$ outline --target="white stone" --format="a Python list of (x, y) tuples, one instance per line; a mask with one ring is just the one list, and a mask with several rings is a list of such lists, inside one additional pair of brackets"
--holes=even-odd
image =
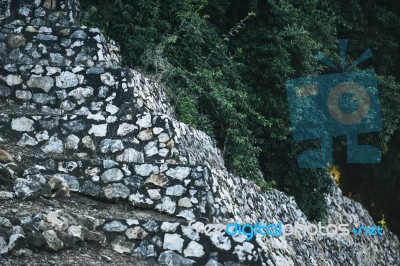
[(44, 92), (48, 93), (54, 85), (54, 81), (51, 77), (47, 76), (35, 76), (33, 74), (27, 82), (28, 87), (33, 88), (39, 88), (43, 90)]
[(75, 226), (73, 225), (68, 228), (68, 233), (69, 235), (82, 241), (84, 240), (83, 232), (82, 231), (82, 227), (80, 226)]
[[(0, 191), (0, 200), (2, 200), (13, 199), (14, 197), (14, 193), (5, 191)], [(0, 253), (1, 255), (1, 250)]]
[(93, 135), (98, 137), (102, 137), (106, 136), (107, 132), (107, 124), (102, 124), (98, 125), (92, 124), (91, 127), (90, 131), (89, 129), (89, 134), (93, 134)]
[(145, 198), (146, 197), (138, 192), (133, 194), (132, 193), (129, 197), (129, 200), (132, 205), (135, 206), (152, 205), (154, 203), (151, 199)]
[(35, 135), (36, 138), (38, 142), (45, 141), (43, 140), (48, 140), (49, 138), (48, 131), (46, 130), (38, 132)]
[(105, 183), (113, 182), (122, 180), (122, 179), (124, 176), (123, 172), (120, 169), (116, 168), (111, 168), (113, 169), (109, 169), (104, 172), (101, 177), (102, 181)]
[(107, 73), (102, 74), (100, 77), (101, 81), (106, 85), (110, 86), (114, 86), (115, 84), (115, 82), (114, 78), (112, 74), (107, 72)]
[(120, 136), (124, 136), (132, 132), (136, 129), (138, 128), (134, 125), (126, 123), (121, 123), (123, 124), (120, 124), (117, 131), (117, 135)]
[(104, 225), (103, 230), (109, 232), (124, 232), (127, 228), (127, 226), (118, 221), (113, 221)]
[(147, 191), (149, 195), (150, 198), (156, 200), (162, 199), (161, 198), (160, 190), (158, 189), (148, 189)]
[(164, 148), (163, 148), (159, 150), (159, 155), (162, 157), (166, 157), (168, 155), (169, 151), (168, 149)]
[(70, 149), (74, 150), (78, 149), (78, 146), (80, 141), (79, 137), (75, 136), (77, 135), (72, 134), (68, 136), (65, 143), (65, 147), (66, 149)]
[(126, 253), (130, 254), (135, 246), (135, 244), (131, 242), (124, 241), (122, 237), (117, 237), (117, 238), (113, 240), (110, 244), (111, 244), (113, 250), (121, 254)]
[(144, 155), (143, 153), (138, 151), (133, 148), (127, 148), (129, 149), (125, 149), (123, 154), (117, 156), (116, 159), (117, 161), (122, 162), (134, 162), (143, 163), (144, 161)]
[(218, 248), (224, 250), (230, 250), (231, 248), (231, 242), (228, 237), (215, 235), (212, 235), (210, 238), (213, 244)]
[(167, 222), (163, 222), (161, 226), (161, 230), (165, 232), (175, 232), (177, 228), (179, 225), (179, 223), (178, 222), (174, 223)]
[(93, 168), (90, 167), (85, 170), (85, 174), (92, 177), (94, 176), (98, 176), (98, 175), (101, 171), (99, 167), (95, 167)]
[(100, 113), (93, 114), (89, 114), (87, 117), (87, 119), (89, 119), (97, 121), (104, 121), (105, 119), (105, 117), (99, 112)]
[(16, 93), (15, 91), (16, 98), (27, 101), (28, 99), (29, 101), (32, 97), (32, 93), (28, 91), (20, 90), (16, 90)]
[(158, 174), (159, 172), (159, 167), (155, 165), (147, 164), (143, 164), (139, 165), (135, 165), (135, 171), (137, 175), (144, 176), (148, 176), (152, 174)]
[(184, 219), (188, 220), (192, 220), (196, 218), (196, 217), (191, 209), (186, 209), (181, 211), (175, 216), (186, 218)]
[(106, 122), (109, 123), (113, 123), (117, 121), (119, 119), (115, 116), (109, 116), (106, 118)]
[(69, 92), (68, 95), (76, 99), (78, 104), (81, 104), (85, 102), (86, 100), (86, 98), (93, 96), (93, 92), (94, 92), (93, 88), (89, 87), (84, 87), (86, 88), (80, 87)]
[(116, 114), (119, 110), (120, 109), (116, 106), (112, 104), (108, 104), (106, 107), (106, 111), (112, 115)]
[(160, 142), (164, 143), (168, 141), (170, 138), (168, 134), (166, 133), (162, 133), (160, 134), (159, 134), (158, 138)]
[(185, 236), (192, 240), (197, 241), (200, 239), (199, 233), (190, 227), (188, 226), (181, 226), (182, 232)]
[(54, 230), (58, 231), (62, 231), (68, 228), (68, 224), (67, 222), (60, 219), (59, 218), (59, 211), (54, 211), (50, 212), (49, 212), (46, 214), (44, 216), (46, 222), (50, 223), (50, 224)]
[(175, 179), (177, 179), (181, 181), (186, 178), (189, 174), (191, 170), (189, 167), (183, 167), (179, 166), (179, 167), (169, 169), (166, 173), (166, 175), (171, 177)]
[(34, 146), (38, 144), (38, 142), (34, 138), (29, 136), (28, 134), (24, 133), (23, 134), (23, 135), (19, 141), (18, 140), (17, 145), (23, 147), (30, 146)]
[(181, 253), (182, 251), (184, 241), (180, 236), (179, 234), (165, 234), (164, 238), (163, 249), (171, 250), (175, 250)]
[(64, 148), (63, 143), (60, 139), (58, 139), (57, 135), (53, 135), (46, 144), (41, 147), (41, 150), (45, 153), (62, 153), (64, 152)]
[(150, 142), (144, 147), (144, 149), (145, 153), (147, 157), (150, 157), (156, 154), (158, 154), (158, 152), (157, 143), (154, 141)]
[(58, 75), (56, 78), (56, 86), (60, 88), (68, 88), (77, 86), (79, 82), (77, 75), (68, 71), (64, 71), (66, 72), (62, 72), (59, 77)]
[(8, 75), (5, 80), (8, 86), (13, 86), (21, 84), (22, 80), (20, 75)]
[(148, 234), (142, 227), (138, 226), (137, 226), (133, 228), (128, 228), (125, 233), (128, 238), (131, 239), (144, 239)]
[(25, 117), (20, 117), (22, 118), (14, 118), (11, 123), (11, 125), (12, 129), (17, 131), (24, 132), (29, 132), (34, 130), (33, 124), (34, 126), (34, 121)]
[(115, 184), (111, 184), (103, 188), (104, 195), (105, 195), (107, 199), (121, 198), (125, 199), (129, 196), (130, 192), (130, 189), (126, 186), (120, 183), (113, 183)]
[(92, 139), (90, 136), (86, 136), (82, 138), (82, 142), (83, 146), (92, 150), (96, 150), (94, 149), (96, 148)]
[(126, 222), (129, 226), (134, 225), (139, 225), (139, 221), (136, 219), (126, 219)]
[(181, 207), (189, 208), (193, 206), (189, 198), (185, 197), (178, 200), (178, 206)]
[(184, 256), (187, 257), (201, 257), (205, 254), (203, 246), (198, 243), (194, 241), (191, 241), (188, 246), (184, 251)]
[(155, 208), (160, 211), (165, 212), (169, 214), (173, 214), (175, 212), (176, 208), (176, 203), (172, 201), (170, 197), (165, 197), (162, 199), (162, 203), (157, 205)]
[(156, 127), (154, 128), (153, 129), (153, 133), (156, 135), (160, 134), (163, 130), (164, 132), (164, 129), (162, 128)]
[(176, 185), (174, 186), (168, 187), (166, 191), (166, 195), (171, 196), (181, 196), (186, 192), (186, 188), (181, 185)]
[(149, 114), (147, 114), (143, 116), (137, 120), (136, 124), (141, 128), (150, 128), (152, 126), (151, 119), (151, 115)]
[(124, 149), (124, 146), (122, 140), (118, 139), (114, 140), (110, 139), (104, 139), (99, 143), (100, 150), (102, 153), (106, 153), (110, 152), (114, 153), (120, 151)]

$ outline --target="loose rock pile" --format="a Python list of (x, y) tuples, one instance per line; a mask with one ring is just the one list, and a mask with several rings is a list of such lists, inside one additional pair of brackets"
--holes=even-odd
[[(0, 0), (0, 145), (14, 156), (14, 162), (4, 159), (0, 164), (0, 264), (25, 263), (21, 257), (29, 257), (38, 252), (46, 257), (47, 251), (66, 253), (68, 249), (77, 249), (88, 243), (134, 257), (139, 260), (164, 265), (274, 265), (399, 265), (400, 247), (397, 237), (387, 231), (384, 237), (342, 236), (255, 237), (248, 241), (242, 236), (208, 236), (189, 227), (187, 221), (198, 220), (197, 226), (212, 223), (228, 223), (236, 220), (242, 223), (255, 223), (261, 219), (270, 223), (309, 222), (291, 197), (274, 190), (261, 193), (253, 183), (232, 175), (226, 171), (220, 152), (207, 135), (177, 121), (173, 109), (162, 87), (132, 69), (122, 69), (118, 46), (96, 29), (79, 25), (80, 9), (78, 0)], [(326, 199), (330, 207), (328, 223), (347, 223), (354, 227), (373, 224), (372, 219), (361, 205), (342, 196), (338, 187)], [(105, 255), (98, 255), (105, 264), (113, 259)], [(99, 206), (109, 206), (103, 210)]]

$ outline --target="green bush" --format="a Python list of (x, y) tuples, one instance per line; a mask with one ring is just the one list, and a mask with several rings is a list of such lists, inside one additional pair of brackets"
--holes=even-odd
[(326, 216), (326, 206), (323, 195), (329, 191), (332, 182), (323, 170), (298, 169), (297, 156), (304, 147), (291, 141), (289, 116), (285, 88), (285, 80), (312, 74), (327, 73), (331, 71), (315, 60), (314, 55), (319, 51), (338, 62), (337, 38), (349, 38), (349, 60), (354, 59), (367, 48), (371, 48), (377, 56), (363, 67), (376, 66), (380, 79), (384, 131), (378, 136), (369, 137), (365, 139), (384, 148), (398, 127), (398, 77), (397, 64), (399, 60), (398, 46), (400, 33), (399, 8), (387, 1), (379, 4), (355, 0), (348, 1), (318, 0), (296, 1), (221, 0), (205, 1), (184, 0), (176, 1), (139, 0), (135, 1), (121, 0), (92, 1), (84, 0), (82, 4), (85, 10), (84, 23), (91, 26), (98, 25), (120, 44), (125, 64), (158, 77), (159, 81), (166, 83), (180, 120), (207, 133), (215, 139), (225, 158), (227, 166), (233, 173), (249, 179), (257, 179), (261, 169), (266, 183), (275, 182), (278, 189), (293, 195), (301, 208), (310, 219), (321, 220)]

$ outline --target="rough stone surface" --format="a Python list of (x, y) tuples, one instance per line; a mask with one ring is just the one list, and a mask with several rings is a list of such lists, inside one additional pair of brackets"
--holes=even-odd
[[(261, 191), (254, 183), (233, 175), (226, 171), (221, 154), (209, 136), (176, 120), (174, 109), (163, 87), (135, 70), (121, 68), (118, 45), (107, 37), (98, 29), (80, 26), (81, 11), (78, 0), (0, 1), (0, 100), (3, 108), (0, 117), (0, 144), (12, 154), (15, 160), (0, 163), (0, 265), (139, 265), (283, 265), (399, 265), (400, 245), (397, 238), (387, 229), (383, 238), (351, 234), (347, 236), (317, 236), (255, 237), (247, 241), (245, 236), (229, 236), (225, 234), (206, 235), (202, 230), (208, 224), (224, 225), (235, 221), (252, 224), (260, 220), (270, 223), (281, 221), (285, 223), (303, 222), (307, 225), (312, 224), (298, 207), (294, 199), (277, 190)], [(343, 196), (339, 188), (334, 186), (332, 192), (325, 197), (328, 207), (327, 223), (347, 223), (351, 228), (374, 225), (372, 218), (360, 204)], [(42, 252), (46, 249), (56, 253)]]

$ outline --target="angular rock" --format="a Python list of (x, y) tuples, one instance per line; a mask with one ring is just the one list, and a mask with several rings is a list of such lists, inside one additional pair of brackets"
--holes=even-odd
[(110, 243), (114, 251), (115, 251), (121, 254), (124, 253), (131, 253), (133, 249), (135, 246), (135, 244), (131, 242), (125, 241), (125, 238), (120, 236), (116, 236), (118, 237), (116, 238)]
[(176, 186), (168, 187), (166, 191), (166, 195), (171, 196), (181, 196), (186, 192), (186, 188), (181, 185), (174, 185)]
[(1, 235), (0, 238), (0, 255), (6, 254), (8, 251), (8, 247), (7, 243)]
[(173, 223), (167, 222), (163, 222), (161, 226), (161, 230), (165, 232), (175, 232), (177, 228), (179, 225), (179, 223), (177, 222)]
[(183, 167), (179, 166), (179, 167), (169, 169), (166, 173), (166, 175), (171, 177), (175, 179), (177, 179), (181, 181), (185, 179), (189, 174), (191, 170), (189, 167)]
[(147, 180), (146, 178), (145, 184), (153, 184), (160, 187), (164, 187), (168, 184), (169, 180), (164, 174), (160, 173), (161, 174), (155, 174), (151, 175)]
[(124, 199), (128, 197), (130, 193), (130, 191), (128, 187), (124, 185), (119, 183), (114, 183), (116, 184), (111, 184), (103, 188), (103, 192), (106, 198), (109, 199), (123, 198)]
[(80, 132), (86, 129), (86, 125), (84, 121), (80, 119), (76, 120), (75, 120), (63, 123), (62, 128), (63, 129), (67, 132), (70, 133), (75, 133)]
[(173, 214), (175, 212), (176, 208), (176, 203), (172, 201), (170, 197), (165, 197), (162, 199), (162, 203), (157, 205), (155, 208), (160, 211), (165, 212), (169, 214)]
[(187, 257), (195, 257), (199, 258), (203, 256), (205, 254), (203, 246), (198, 243), (194, 241), (191, 241), (187, 247), (184, 251), (184, 256)]
[(154, 246), (149, 244), (148, 241), (142, 241), (138, 248), (137, 248), (132, 252), (132, 256), (142, 259), (146, 259), (152, 257), (156, 257), (156, 254)]
[(35, 138), (31, 137), (26, 133), (23, 133), (22, 137), (21, 138), (17, 143), (17, 145), (22, 147), (31, 146), (35, 146), (39, 143), (38, 142)]
[(54, 79), (48, 76), (31, 76), (29, 80), (27, 81), (27, 85), (31, 88), (37, 88), (41, 89), (47, 93), (49, 92), (54, 85)]
[(68, 228), (68, 234), (72, 237), (81, 241), (84, 241), (84, 236), (82, 230), (82, 226), (75, 226), (73, 225)]
[(139, 165), (135, 165), (135, 171), (137, 175), (144, 176), (148, 176), (152, 174), (158, 174), (159, 172), (159, 167), (155, 165), (147, 164), (143, 164)]
[(124, 149), (124, 146), (122, 140), (119, 139), (115, 140), (109, 139), (105, 139), (101, 141), (99, 146), (102, 153), (107, 153), (109, 152), (114, 153), (120, 151)]
[(64, 246), (63, 242), (60, 240), (54, 230), (49, 230), (42, 233), (42, 235), (46, 242), (47, 246), (50, 250), (55, 251), (61, 250)]
[(66, 72), (62, 72), (59, 76), (56, 77), (56, 86), (60, 88), (68, 88), (77, 86), (79, 82), (77, 75), (68, 71), (64, 71)]
[(20, 117), (22, 118), (16, 118), (12, 120), (11, 125), (12, 129), (17, 131), (24, 132), (24, 131), (27, 132), (33, 131), (34, 129), (33, 124), (34, 126), (34, 121), (25, 117)]
[(63, 153), (64, 151), (64, 147), (63, 142), (56, 136), (58, 135), (53, 135), (46, 144), (41, 147), (41, 150), (45, 153)]
[(80, 141), (79, 137), (73, 134), (72, 134), (68, 136), (65, 143), (65, 147), (66, 149), (77, 150), (78, 148), (78, 146)]
[(137, 176), (132, 176), (125, 178), (123, 181), (125, 185), (135, 188), (141, 188), (143, 184), (143, 179), (141, 177)]
[(143, 153), (138, 151), (133, 148), (129, 148), (124, 150), (123, 154), (117, 156), (116, 159), (117, 161), (122, 162), (132, 162), (143, 163), (144, 161), (144, 155)]
[(127, 228), (127, 226), (118, 221), (113, 221), (104, 225), (103, 230), (109, 232), (124, 232)]
[(39, 196), (41, 188), (42, 188), (41, 184), (38, 182), (33, 181), (29, 181), (25, 179), (19, 178), (18, 177), (15, 181), (14, 186), (14, 191), (17, 198), (23, 199), (34, 198)]
[(9, 252), (10, 251), (14, 249), (16, 249), (14, 250), (20, 249), (27, 246), (25, 245), (27, 245), (25, 236), (22, 234), (12, 234), (9, 239), (8, 248)]
[(125, 233), (129, 240), (130, 239), (144, 239), (148, 234), (144, 229), (139, 226), (137, 226), (133, 228), (128, 228)]
[(122, 180), (122, 179), (124, 176), (123, 172), (119, 169), (117, 168), (113, 168), (107, 170), (102, 174), (101, 179), (104, 183), (114, 182)]
[(161, 253), (158, 259), (158, 261), (161, 265), (172, 266), (178, 266), (176, 265), (183, 266), (190, 266), (194, 265), (195, 261), (193, 260), (188, 259), (182, 256), (177, 254), (174, 252), (170, 250), (169, 250)]
[(96, 136), (97, 137), (104, 137), (107, 133), (107, 124), (102, 124), (100, 125), (92, 125), (92, 126), (89, 131), (89, 134), (92, 134)]

